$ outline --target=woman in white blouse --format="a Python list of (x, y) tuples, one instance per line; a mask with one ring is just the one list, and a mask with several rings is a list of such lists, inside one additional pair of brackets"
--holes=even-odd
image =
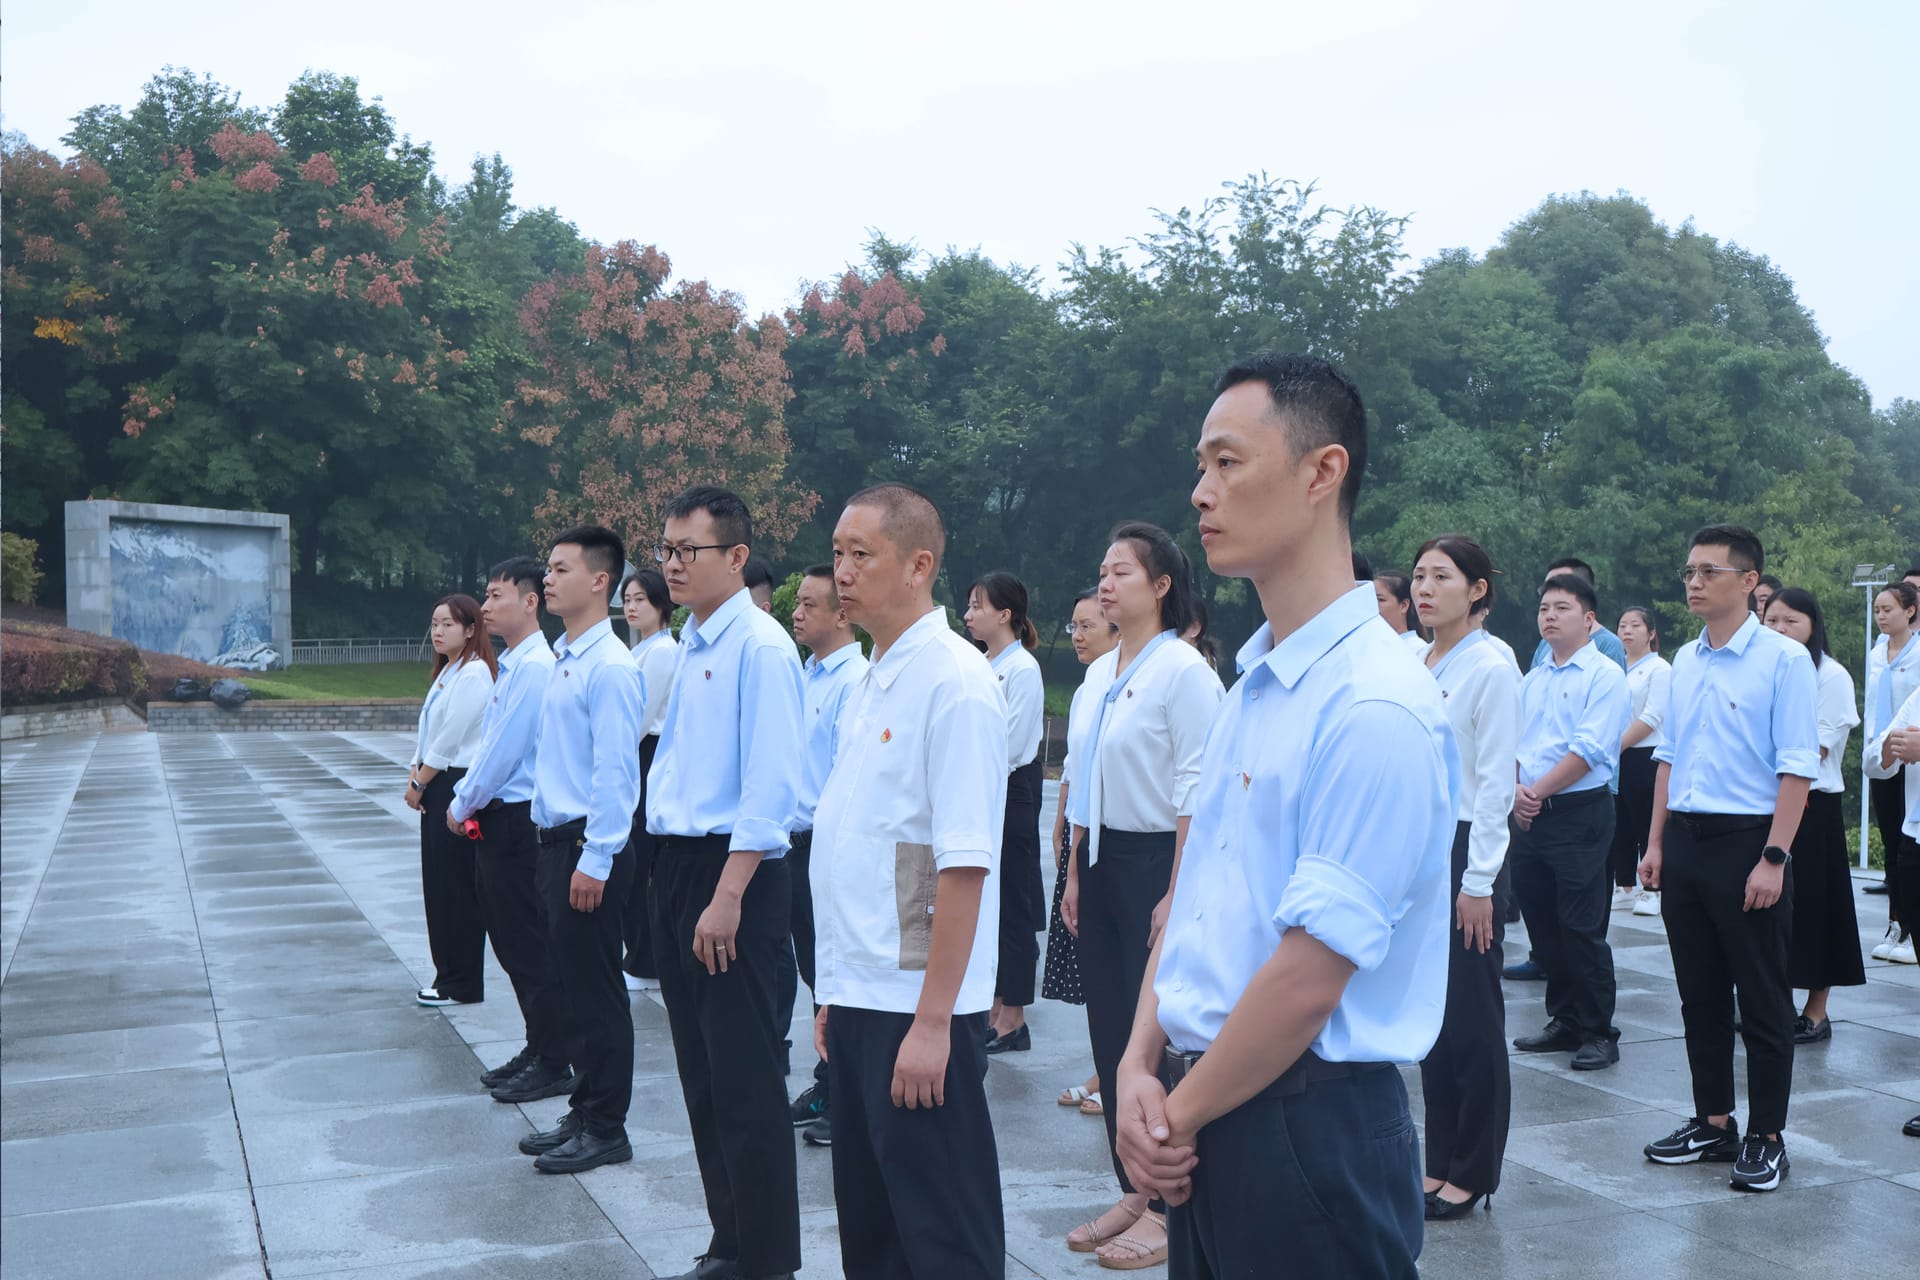
[(1824, 616), (1815, 596), (1800, 587), (1782, 587), (1771, 596), (1763, 619), (1766, 626), (1807, 646), (1816, 665), (1819, 772), (1810, 789), (1806, 811), (1792, 845), (1792, 930), (1788, 962), (1789, 986), (1808, 991), (1808, 1002), (1794, 1026), (1795, 1043), (1804, 1044), (1831, 1038), (1827, 1007), (1830, 987), (1863, 985), (1865, 980), (1849, 866), (1843, 798), (1842, 762), (1851, 730), (1860, 723), (1852, 677), (1830, 653)]
[(1660, 638), (1653, 612), (1645, 606), (1630, 606), (1621, 613), (1616, 629), (1626, 654), (1631, 717), (1622, 737), (1616, 801), (1616, 825), (1609, 866), (1615, 888), (1612, 905), (1614, 910), (1631, 908), (1639, 916), (1659, 915), (1659, 893), (1639, 886), (1637, 868), (1650, 832), (1656, 767), (1652, 753), (1663, 741), (1660, 729), (1665, 717), (1671, 680), (1671, 665), (1658, 652)]
[(640, 568), (622, 587), (623, 610), (632, 641), (631, 652), (640, 667), (645, 705), (639, 749), (641, 789), (632, 824), (628, 849), (637, 859), (623, 919), (625, 985), (630, 990), (658, 989), (658, 981), (650, 938), (647, 883), (653, 842), (645, 828), (645, 782), (667, 714), (673, 678), (679, 660), (679, 647), (669, 625), (674, 609), (664, 576), (654, 568)]
[(485, 932), (477, 894), (473, 842), (447, 829), (447, 812), (455, 783), (464, 775), (481, 740), (481, 724), (497, 671), (496, 657), (480, 619), (480, 606), (470, 595), (452, 594), (437, 602), (431, 615), (430, 636), (435, 655), (433, 677), (419, 716), (416, 744), (405, 801), (421, 814), (421, 859), (423, 895), (435, 980), (416, 994), (419, 1004), (434, 1006), (480, 1002), (484, 997), (483, 955)]
[(1520, 675), (1483, 629), (1493, 598), (1493, 567), (1487, 553), (1471, 538), (1449, 534), (1425, 543), (1417, 556), (1411, 591), (1421, 620), (1435, 636), (1422, 658), (1439, 683), (1462, 763), (1462, 786), (1452, 857), (1454, 905), (1442, 1031), (1421, 1067), (1426, 1117), (1426, 1219), (1458, 1219), (1497, 1189), (1509, 1130), (1511, 1097), (1501, 982), (1505, 905), (1509, 892), (1506, 859), (1520, 725)]
[[(1163, 529), (1141, 522), (1127, 522), (1114, 529), (1100, 572), (1099, 603), (1119, 631), (1118, 647), (1089, 668), (1083, 693), (1093, 721), (1084, 746), (1074, 746), (1075, 775), (1068, 799), (1075, 849), (1061, 906), (1062, 918), (1077, 939), (1096, 1074), (1110, 1085), (1128, 1041), (1146, 965), (1184, 843), (1207, 730), (1223, 692), (1218, 677), (1194, 648), (1178, 639), (1193, 617), (1191, 571), (1185, 555)], [(1164, 1206), (1135, 1190), (1115, 1155), (1113, 1165), (1123, 1196), (1117, 1205), (1069, 1234), (1068, 1246), (1076, 1252), (1097, 1252), (1106, 1266), (1126, 1269), (1153, 1264), (1165, 1256)], [(1111, 1154), (1115, 1148), (1115, 1108), (1103, 1109)]]
[(1037, 934), (1046, 927), (1046, 900), (1042, 879), (1038, 827), (1042, 774), (1039, 749), (1044, 717), (1044, 681), (1032, 651), (1038, 644), (1037, 632), (1028, 615), (1028, 592), (1017, 577), (1002, 570), (983, 575), (971, 585), (964, 621), (974, 639), (983, 644), (1008, 708), (1008, 775), (999, 878), (1000, 898), (999, 943), (995, 998), (989, 1021), (988, 1054), (1030, 1050), (1032, 1037), (1024, 1019), (1024, 1007), (1033, 1003), (1039, 954)]
[[(1920, 622), (1920, 592), (1905, 580), (1886, 585), (1875, 597), (1873, 613), (1880, 636), (1870, 654), (1866, 673), (1865, 738), (1869, 743), (1882, 737), (1893, 724), (1893, 715), (1920, 686), (1920, 644), (1914, 643)], [(1902, 931), (1897, 884), (1901, 833), (1907, 814), (1904, 765), (1894, 756), (1884, 766), (1876, 751), (1863, 754), (1863, 768), (1885, 857), (1885, 888), (1889, 898), (1889, 921), (1884, 939), (1872, 950), (1873, 959), (1888, 959), (1901, 944)]]
[(1411, 580), (1408, 575), (1397, 570), (1381, 570), (1373, 578), (1377, 606), (1382, 616), (1410, 649), (1416, 652), (1422, 651), (1427, 643), (1421, 632), (1416, 608), (1411, 595)]

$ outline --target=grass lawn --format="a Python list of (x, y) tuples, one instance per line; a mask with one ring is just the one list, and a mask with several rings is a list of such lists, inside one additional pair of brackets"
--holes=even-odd
[(318, 700), (372, 698), (424, 698), (431, 670), (425, 663), (397, 663), (320, 665), (297, 665), (284, 670), (247, 675), (242, 678), (257, 699)]

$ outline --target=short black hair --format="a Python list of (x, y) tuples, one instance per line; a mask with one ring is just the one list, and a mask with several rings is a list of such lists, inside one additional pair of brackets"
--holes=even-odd
[(847, 499), (845, 507), (872, 506), (881, 510), (883, 529), (887, 538), (909, 557), (918, 550), (927, 550), (933, 555), (933, 571), (936, 576), (944, 559), (947, 537), (946, 525), (938, 507), (921, 491), (899, 482), (887, 482), (860, 490)]
[(1356, 582), (1370, 582), (1375, 575), (1369, 559), (1363, 554), (1356, 550), (1351, 553), (1353, 577)]
[(1920, 565), (1916, 565), (1907, 569), (1902, 576), (1902, 580), (1913, 577), (1920, 577)]
[(1816, 597), (1807, 589), (1782, 585), (1768, 601), (1768, 612), (1777, 606), (1807, 615), (1811, 624), (1811, 632), (1807, 647), (1817, 669), (1824, 657), (1831, 657), (1828, 631), (1823, 611)]
[(487, 583), (500, 582), (510, 583), (519, 595), (540, 593), (546, 569), (541, 562), (530, 556), (521, 555), (509, 558), (496, 564), (488, 571)]
[(1699, 546), (1712, 546), (1725, 548), (1734, 567), (1743, 571), (1764, 572), (1764, 551), (1759, 537), (1751, 530), (1743, 526), (1728, 524), (1713, 524), (1701, 528), (1689, 540), (1689, 549)]
[(1164, 529), (1145, 521), (1125, 521), (1114, 527), (1109, 536), (1109, 544), (1124, 541), (1130, 545), (1151, 579), (1167, 576), (1170, 584), (1167, 594), (1160, 599), (1160, 624), (1162, 629), (1183, 633), (1194, 619), (1193, 603), (1194, 595), (1190, 562), (1184, 552)]
[(1582, 559), (1569, 557), (1554, 561), (1548, 566), (1547, 574), (1548, 578), (1566, 572), (1574, 573), (1584, 578), (1588, 584), (1597, 587), (1597, 577), (1592, 566)]
[(1350, 519), (1360, 492), (1368, 457), (1368, 442), (1365, 407), (1357, 387), (1329, 361), (1308, 354), (1271, 351), (1245, 357), (1232, 365), (1216, 379), (1215, 397), (1245, 382), (1260, 382), (1265, 386), (1271, 402), (1270, 413), (1285, 425), (1294, 446), (1296, 459), (1310, 449), (1339, 444), (1350, 458), (1338, 505), (1340, 516)]
[(684, 490), (668, 503), (663, 513), (663, 519), (686, 518), (703, 511), (712, 517), (715, 539), (728, 548), (737, 545), (752, 546), (753, 534), (752, 519), (745, 501), (732, 491), (715, 485), (693, 485)]
[(770, 564), (763, 558), (757, 555), (749, 555), (742, 572), (743, 585), (750, 589), (761, 586), (771, 588), (774, 583), (774, 573)]
[(1489, 611), (1495, 599), (1495, 570), (1489, 554), (1474, 538), (1459, 534), (1443, 534), (1430, 540), (1421, 546), (1415, 555), (1415, 566), (1430, 551), (1438, 551), (1450, 560), (1466, 579), (1469, 591), (1475, 581), (1484, 581), (1487, 589), (1480, 599), (1470, 604), (1469, 618)]
[(1550, 591), (1561, 591), (1573, 596), (1580, 601), (1587, 612), (1598, 614), (1598, 599), (1594, 587), (1575, 573), (1561, 573), (1550, 577), (1543, 585), (1539, 593), (1542, 598)]
[(1785, 586), (1782, 580), (1772, 574), (1763, 574), (1757, 581), (1755, 591), (1764, 588), (1772, 592), (1780, 592)]
[(590, 572), (606, 572), (613, 580), (618, 580), (623, 572), (626, 562), (624, 545), (620, 537), (602, 525), (578, 525), (553, 537), (552, 546), (575, 545), (582, 547), (584, 564)]
[(833, 567), (829, 564), (822, 563), (807, 566), (802, 573), (802, 579), (820, 579), (826, 581), (829, 585), (832, 601), (835, 608), (839, 608), (838, 590)]

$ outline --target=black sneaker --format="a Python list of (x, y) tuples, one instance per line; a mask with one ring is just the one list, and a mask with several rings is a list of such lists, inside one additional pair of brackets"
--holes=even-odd
[(1729, 1180), (1730, 1186), (1736, 1189), (1757, 1192), (1773, 1191), (1790, 1171), (1790, 1163), (1782, 1140), (1749, 1133), (1742, 1145)]
[(530, 1048), (524, 1048), (505, 1063), (484, 1073), (480, 1078), (481, 1083), (489, 1089), (502, 1085), (519, 1073), (534, 1060), (534, 1055)]
[(1696, 1116), (1665, 1137), (1647, 1145), (1643, 1152), (1650, 1161), (1673, 1165), (1697, 1162), (1725, 1163), (1735, 1161), (1740, 1154), (1741, 1144), (1737, 1119), (1730, 1116), (1726, 1129), (1715, 1126)]
[(566, 1065), (558, 1064), (536, 1057), (529, 1065), (508, 1081), (492, 1090), (491, 1095), (496, 1102), (519, 1104), (573, 1092), (576, 1082), (574, 1075)]
[(832, 1137), (830, 1115), (824, 1114), (800, 1130), (805, 1144), (822, 1147), (831, 1147)]
[(790, 1119), (795, 1128), (804, 1128), (827, 1114), (827, 1097), (824, 1089), (816, 1081), (790, 1103)]

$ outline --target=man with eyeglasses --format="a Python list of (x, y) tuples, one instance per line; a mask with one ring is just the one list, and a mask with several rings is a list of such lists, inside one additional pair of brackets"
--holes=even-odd
[(646, 822), (657, 843), (652, 864), (651, 929), (660, 981), (712, 1228), (711, 1243), (685, 1280), (748, 1280), (791, 1275), (801, 1262), (795, 1157), (781, 1059), (784, 1028), (777, 1025), (777, 985), (781, 951), (788, 945), (792, 891), (786, 853), (799, 798), (804, 747), (801, 670), (792, 642), (773, 618), (756, 607), (742, 579), (752, 540), (752, 521), (744, 501), (727, 489), (703, 485), (686, 489), (666, 509), (663, 541), (654, 551), (675, 603), (689, 609), (667, 717), (646, 782)]
[[(1682, 1126), (1644, 1150), (1657, 1163), (1730, 1162), (1734, 1189), (1770, 1192), (1790, 1170), (1783, 1139), (1792, 1075), (1794, 1010), (1787, 972), (1792, 906), (1791, 849), (1818, 766), (1817, 679), (1807, 647), (1762, 627), (1747, 607), (1764, 565), (1762, 543), (1749, 529), (1714, 524), (1693, 535), (1682, 577), (1690, 611), (1705, 624), (1699, 637), (1674, 655), (1666, 738), (1657, 749), (1653, 817), (1639, 876), (1646, 888), (1659, 891), (1682, 1009), (1696, 1113)], [(1733, 1038), (1736, 989), (1748, 1064), (1749, 1130), (1743, 1143), (1734, 1111)]]

